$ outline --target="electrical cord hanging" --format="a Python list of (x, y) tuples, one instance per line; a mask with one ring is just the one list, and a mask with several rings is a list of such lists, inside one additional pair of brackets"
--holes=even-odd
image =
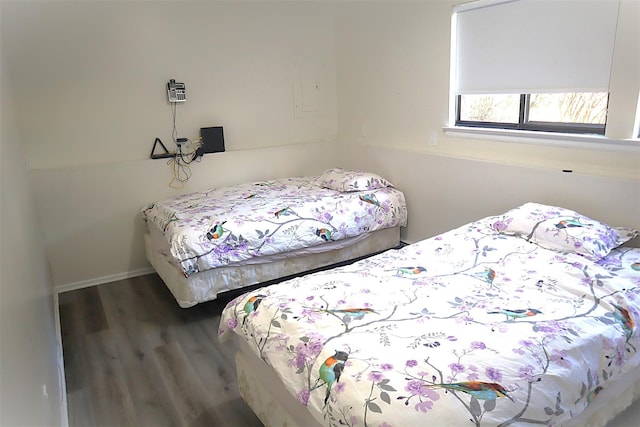
[(171, 159), (166, 163), (172, 167), (173, 177), (169, 184), (170, 187), (176, 189), (180, 189), (184, 188), (184, 183), (192, 176), (191, 171), (189, 165), (190, 162), (186, 163), (184, 159), (181, 147), (178, 147), (178, 151), (176, 152), (176, 156)]
[(173, 141), (177, 144), (177, 129), (176, 125), (177, 107), (176, 109), (177, 103), (176, 104), (175, 102), (171, 104), (172, 106), (173, 125), (172, 136)]
[(172, 138), (177, 147), (177, 150), (174, 157), (170, 158), (167, 163), (172, 169), (173, 177), (169, 183), (170, 188), (179, 189), (184, 188), (184, 184), (192, 175), (189, 165), (196, 160), (200, 161), (196, 155), (196, 152), (199, 145), (199, 139), (198, 142), (198, 146), (188, 139), (186, 143), (179, 142), (177, 137), (178, 133), (176, 123), (177, 112), (176, 103), (172, 103), (173, 128), (172, 133)]
[(179, 189), (184, 188), (184, 184), (192, 175), (189, 165), (195, 161), (200, 161), (200, 159), (195, 156), (198, 146), (188, 139), (187, 142), (179, 145), (175, 157), (168, 160), (167, 164), (172, 167), (173, 177), (169, 184), (170, 187)]

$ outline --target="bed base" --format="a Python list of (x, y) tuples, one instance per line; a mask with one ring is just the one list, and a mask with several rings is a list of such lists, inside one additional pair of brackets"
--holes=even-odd
[(400, 227), (396, 227), (377, 231), (343, 241), (332, 242), (334, 246), (322, 245), (301, 251), (296, 255), (273, 257), (264, 262), (221, 267), (197, 273), (186, 278), (176, 263), (172, 261), (167, 248), (159, 245), (158, 238), (151, 232), (145, 234), (145, 245), (146, 257), (173, 295), (181, 308), (188, 308), (198, 303), (215, 299), (219, 293), (294, 275), (380, 252), (398, 246), (400, 242)]

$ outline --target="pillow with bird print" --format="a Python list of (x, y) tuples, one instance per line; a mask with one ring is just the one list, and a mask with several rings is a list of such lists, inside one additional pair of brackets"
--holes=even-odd
[(544, 248), (564, 252), (578, 254), (596, 262), (603, 258), (612, 250), (638, 235), (636, 230), (623, 227), (613, 227), (568, 209), (529, 202), (502, 215), (491, 227), (501, 233), (519, 236)]
[(368, 172), (348, 170), (340, 168), (333, 168), (325, 171), (318, 179), (318, 183), (321, 187), (342, 192), (349, 192), (373, 190), (393, 186), (389, 181), (376, 174)]
[(610, 271), (613, 275), (620, 276), (627, 276), (633, 278), (640, 279), (640, 248), (628, 247), (625, 246), (614, 249), (597, 263)]

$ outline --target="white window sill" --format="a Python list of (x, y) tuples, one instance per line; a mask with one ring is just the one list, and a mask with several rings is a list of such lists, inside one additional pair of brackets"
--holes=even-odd
[(612, 151), (625, 151), (640, 152), (640, 139), (611, 139), (601, 135), (569, 134), (546, 132), (483, 128), (467, 127), (457, 127), (445, 126), (443, 130), (447, 136), (475, 139), (481, 139), (508, 142), (521, 143), (527, 143), (556, 146), (556, 147), (579, 148)]

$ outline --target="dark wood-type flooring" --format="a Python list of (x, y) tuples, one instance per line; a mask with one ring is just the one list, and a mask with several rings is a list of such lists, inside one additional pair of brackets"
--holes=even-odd
[(59, 302), (70, 427), (83, 426), (263, 426), (240, 397), (237, 385), (234, 360), (235, 350), (229, 343), (220, 343), (217, 336), (220, 314), (226, 303), (238, 293), (229, 293), (214, 301), (200, 304), (188, 309), (181, 309), (156, 273), (135, 278), (59, 294)]

